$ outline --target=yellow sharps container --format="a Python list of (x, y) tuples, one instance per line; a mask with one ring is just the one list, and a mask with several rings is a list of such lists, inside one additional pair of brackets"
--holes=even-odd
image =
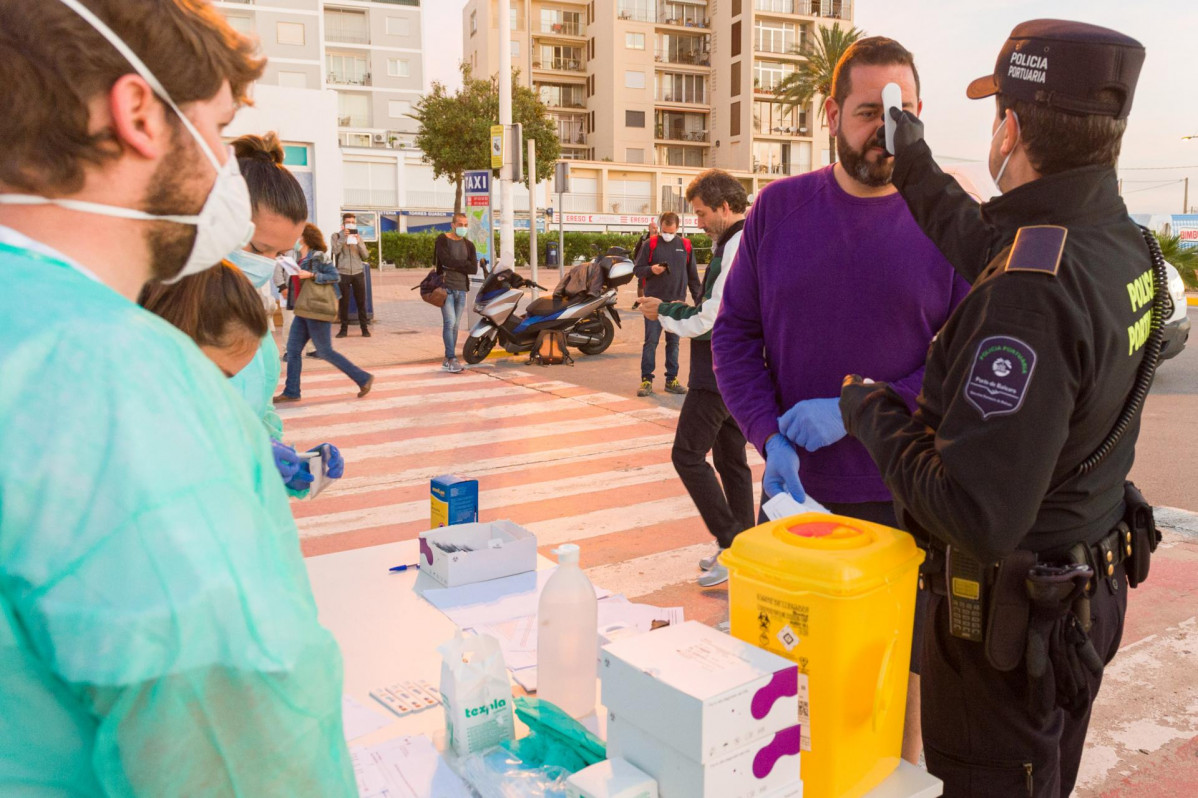
[[(900, 759), (918, 571), (924, 555), (909, 534), (891, 528), (841, 516), (810, 513), (760, 525), (737, 536), (731, 549), (720, 558), (730, 573), (729, 592), (732, 635), (797, 662), (800, 670), (800, 720), (804, 742), (801, 764), (805, 798), (857, 798), (877, 786), (897, 767)], [(804, 700), (809, 703), (809, 714), (804, 716)]]

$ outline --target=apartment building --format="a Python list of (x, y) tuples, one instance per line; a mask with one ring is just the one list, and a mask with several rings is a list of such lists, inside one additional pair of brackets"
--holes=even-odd
[[(595, 162), (594, 166), (575, 165), (585, 190), (596, 198), (586, 210), (602, 212), (658, 212), (678, 202), (677, 179), (717, 166), (740, 175), (751, 193), (771, 179), (809, 171), (829, 162), (827, 129), (813, 104), (784, 111), (776, 90), (804, 59), (794, 52), (823, 25), (852, 26), (852, 0), (512, 0), (510, 49), (522, 83), (535, 87), (557, 122), (564, 158)], [(478, 75), (498, 72), (499, 21), (497, 0), (469, 0), (463, 11), (464, 57)], [(607, 163), (625, 164), (624, 175)]]
[[(398, 207), (418, 124), (407, 116), (425, 89), (420, 0), (226, 0), (213, 3), (237, 30), (257, 37), (269, 64), (256, 89), (257, 110), (251, 118), (281, 133), (287, 154), (287, 166), (295, 172), (311, 198), (336, 194), (338, 207), (390, 211)], [(317, 152), (317, 144), (332, 141), (337, 153)], [(432, 184), (431, 174), (418, 172), (416, 182)], [(319, 174), (321, 162), (338, 163), (336, 175), (329, 167)], [(336, 214), (317, 213), (324, 227)]]

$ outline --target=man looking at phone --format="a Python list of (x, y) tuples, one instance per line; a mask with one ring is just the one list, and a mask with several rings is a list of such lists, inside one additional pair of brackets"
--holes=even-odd
[[(900, 86), (904, 109), (919, 113), (919, 81), (912, 54), (892, 39), (873, 36), (856, 42), (839, 61), (825, 109), (840, 161), (821, 170), (772, 182), (761, 192), (748, 216), (734, 270), (730, 271), (712, 338), (715, 372), (720, 392), (738, 425), (767, 460), (762, 501), (785, 490), (801, 502), (807, 493), (836, 514), (897, 527), (892, 497), (864, 445), (846, 435), (838, 404), (845, 363), (861, 364), (849, 372), (889, 383), (912, 406), (921, 386), (927, 347), (969, 288), (920, 229), (890, 180), (894, 161), (882, 150), (883, 88), (891, 82)], [(917, 608), (911, 664), (912, 676), (903, 756), (914, 763), (919, 755), (918, 688), (921, 613)]]
[[(668, 302), (684, 301), (688, 290), (695, 304), (700, 303), (702, 296), (702, 286), (695, 263), (691, 241), (677, 235), (680, 220), (676, 213), (666, 212), (660, 218), (660, 234), (651, 236), (640, 249), (635, 261), (635, 276), (644, 282), (644, 295)], [(641, 368), (642, 380), (637, 396), (645, 397), (652, 394), (657, 348), (662, 332), (661, 321), (645, 317), (645, 337), (642, 352)], [(684, 394), (688, 391), (677, 379), (679, 367), (679, 335), (666, 332), (665, 390), (669, 393)]]
[(356, 217), (353, 213), (345, 213), (342, 228), (331, 236), (331, 256), (341, 277), (340, 287), (341, 291), (339, 308), (340, 330), (335, 337), (344, 338), (348, 333), (348, 322), (349, 300), (351, 289), (356, 304), (359, 324), (363, 337), (372, 337), (367, 325), (365, 272), (369, 252), (357, 228)]

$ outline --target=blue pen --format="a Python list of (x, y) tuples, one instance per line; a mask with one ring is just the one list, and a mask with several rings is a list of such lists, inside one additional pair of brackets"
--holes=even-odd
[(391, 572), (402, 572), (411, 569), (418, 569), (420, 565), (416, 564), (412, 564), (408, 565), (400, 565), (392, 567), (388, 570)]

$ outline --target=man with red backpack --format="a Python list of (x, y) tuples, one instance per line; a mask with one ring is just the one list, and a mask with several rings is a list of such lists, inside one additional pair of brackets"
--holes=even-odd
[[(694, 303), (698, 304), (702, 296), (702, 284), (698, 276), (691, 241), (677, 235), (680, 220), (676, 213), (666, 212), (660, 218), (660, 234), (651, 236), (640, 251), (635, 260), (635, 276), (644, 281), (644, 295), (668, 302), (685, 301), (688, 290)], [(642, 397), (651, 395), (656, 361), (656, 350), (663, 330), (660, 321), (645, 318), (645, 338), (642, 352), (641, 371), (642, 379), (638, 395)], [(679, 335), (666, 332), (665, 390), (669, 393), (684, 394), (688, 391), (677, 379), (679, 368)]]

